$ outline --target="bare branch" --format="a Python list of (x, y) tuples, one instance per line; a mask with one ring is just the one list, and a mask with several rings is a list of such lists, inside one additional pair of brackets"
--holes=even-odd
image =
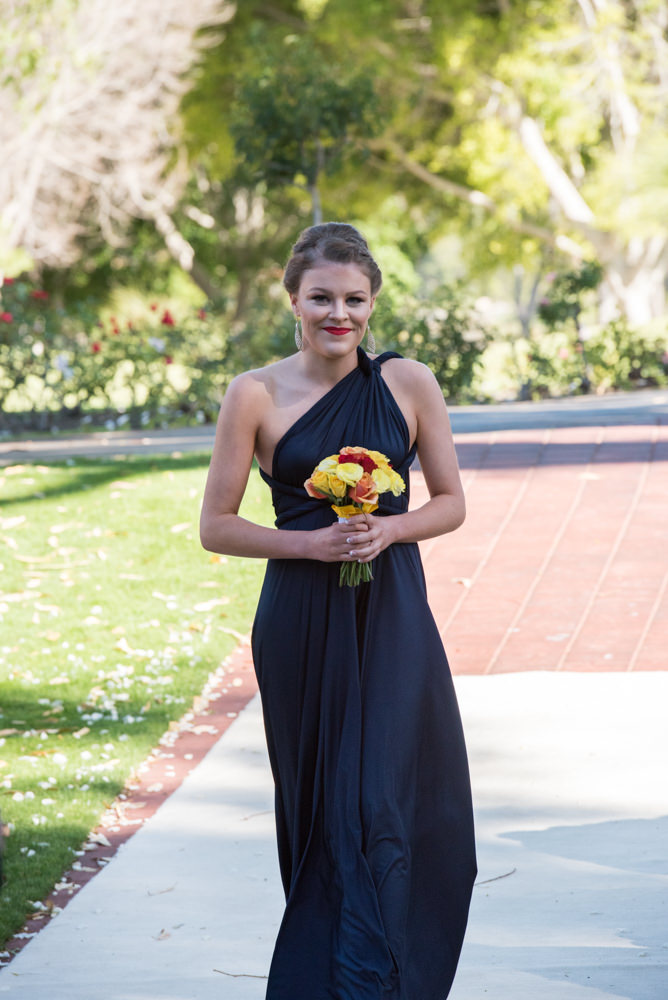
[[(64, 265), (77, 258), (77, 238), (97, 228), (110, 243), (121, 243), (130, 217), (162, 218), (162, 232), (178, 260), (188, 261), (188, 250), (165, 222), (188, 177), (178, 156), (178, 109), (188, 85), (188, 74), (211, 39), (202, 29), (221, 25), (235, 13), (231, 0), (141, 0), (82, 0), (74, 7), (56, 0), (38, 5), (12, 0), (3, 8), (3, 31), (0, 41), (0, 205), (0, 238), (11, 246), (22, 246), (39, 262)], [(34, 68), (14, 80), (12, 72), (32, 45), (35, 50)]]
[(524, 220), (503, 216), (497, 204), (488, 196), (480, 191), (466, 187), (434, 173), (410, 158), (406, 152), (397, 144), (387, 139), (378, 139), (369, 143), (370, 148), (379, 153), (388, 153), (405, 170), (434, 189), (492, 213), (498, 214), (504, 223), (515, 231), (538, 239), (542, 242), (555, 247), (570, 256), (580, 260), (587, 257), (586, 249), (570, 238)]
[(519, 137), (528, 155), (540, 171), (553, 196), (567, 219), (572, 222), (585, 225), (593, 224), (594, 218), (593, 213), (580, 194), (570, 178), (548, 147), (536, 121), (528, 116), (522, 116), (518, 129)]

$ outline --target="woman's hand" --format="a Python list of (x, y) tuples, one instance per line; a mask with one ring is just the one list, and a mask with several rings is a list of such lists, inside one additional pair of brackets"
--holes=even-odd
[(374, 517), (368, 514), (359, 514), (328, 527), (309, 532), (309, 558), (327, 562), (338, 562), (357, 561), (361, 563), (368, 563), (392, 543), (393, 539), (389, 523), (393, 519), (386, 517)]

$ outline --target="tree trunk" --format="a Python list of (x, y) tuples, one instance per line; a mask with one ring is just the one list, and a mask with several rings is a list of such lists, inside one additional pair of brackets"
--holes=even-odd
[(668, 273), (668, 240), (662, 235), (656, 235), (648, 239), (634, 237), (619, 251), (601, 255), (604, 268), (604, 277), (602, 285), (601, 319), (605, 322), (613, 318), (616, 311), (626, 317), (631, 325), (643, 325), (665, 314)]
[(666, 282), (668, 275), (665, 267), (644, 267), (638, 270), (630, 277), (614, 267), (605, 270), (603, 294), (608, 296), (602, 303), (605, 319), (611, 319), (609, 305), (610, 301), (614, 301), (620, 311), (628, 320), (631, 325), (643, 325), (665, 314), (666, 308)]
[(210, 299), (214, 300), (220, 296), (220, 290), (211, 279), (207, 271), (196, 261), (193, 247), (179, 231), (170, 215), (163, 211), (157, 211), (151, 216), (155, 225), (172, 257)]
[(313, 224), (316, 225), (321, 224), (323, 221), (322, 207), (320, 195), (317, 184), (309, 185), (308, 189), (311, 197), (312, 207)]

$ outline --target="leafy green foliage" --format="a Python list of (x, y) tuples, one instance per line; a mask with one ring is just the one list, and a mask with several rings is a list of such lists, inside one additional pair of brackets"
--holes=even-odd
[(226, 372), (227, 338), (220, 320), (203, 309), (178, 312), (153, 304), (134, 319), (111, 317), (103, 321), (99, 303), (80, 301), (66, 310), (52, 305), (47, 291), (31, 288), (28, 282), (19, 280), (3, 284), (0, 302), (0, 396), (4, 426), (25, 425), (25, 418), (13, 417), (11, 413), (40, 412), (49, 424), (48, 413), (73, 412), (79, 415), (106, 407), (130, 411), (125, 420), (146, 425), (158, 419), (165, 408), (187, 414), (201, 414), (200, 419), (213, 419), (229, 377)]
[(519, 378), (524, 384), (530, 398), (542, 398), (593, 390), (599, 393), (611, 390), (627, 390), (640, 387), (668, 385), (668, 334), (653, 334), (631, 329), (625, 322), (617, 320), (606, 325), (581, 342), (573, 338), (572, 332), (566, 328), (549, 331), (529, 341), (521, 341), (515, 346), (514, 362)]
[(409, 294), (403, 295), (401, 312), (391, 311), (382, 298), (378, 300), (373, 316), (373, 325), (379, 350), (394, 349), (404, 356), (422, 362), (432, 370), (440, 385), (446, 398), (451, 401), (466, 402), (472, 398), (472, 384), (489, 336), (461, 290), (442, 286), (433, 290), (428, 300)]
[[(665, 309), (665, 273), (662, 224), (666, 199), (666, 107), (661, 84), (668, 45), (662, 25), (662, 4), (637, 0), (616, 0), (593, 6), (570, 0), (533, 0), (525, 4), (453, 0), (447, 4), (398, 0), (244, 0), (193, 70), (182, 106), (181, 151), (189, 180), (169, 216), (194, 256), (190, 277), (203, 290), (231, 344), (227, 367), (263, 364), (291, 346), (289, 319), (275, 291), (291, 244), (321, 203), (323, 217), (356, 221), (377, 254), (413, 265), (404, 289), (420, 301), (430, 298), (423, 262), (444, 235), (457, 244), (456, 265), (444, 280), (462, 277), (488, 296), (512, 301), (513, 274), (518, 267), (530, 275), (552, 267), (559, 275), (580, 270), (570, 261), (596, 259), (603, 270), (600, 291), (569, 288), (563, 276), (542, 315), (550, 330), (578, 326), (575, 300), (605, 296), (635, 328)], [(171, 294), (177, 265), (154, 223), (135, 219), (118, 247), (108, 248), (99, 233), (80, 242), (81, 261), (65, 272), (44, 272), (44, 287), (69, 305), (87, 297), (101, 298), (118, 287), (137, 287), (150, 294)], [(393, 314), (403, 317), (403, 308), (390, 294)], [(25, 52), (39, 53), (39, 44), (26, 39)], [(566, 370), (557, 382), (570, 384)]]
[(599, 391), (611, 388), (627, 390), (644, 386), (668, 385), (668, 330), (662, 336), (635, 331), (623, 320), (616, 320), (605, 326), (587, 345), (587, 357), (593, 373), (594, 381)]
[(371, 78), (365, 71), (352, 73), (342, 62), (334, 62), (310, 40), (289, 36), (278, 46), (265, 45), (259, 74), (253, 69), (239, 79), (230, 119), (230, 128), (240, 166), (239, 172), (243, 182), (251, 184), (263, 181), (277, 186), (297, 184), (313, 191), (317, 186), (321, 175), (334, 172), (354, 149), (353, 143), (374, 135), (379, 129), (379, 105)]
[(564, 331), (558, 331), (533, 337), (531, 341), (523, 340), (516, 343), (513, 358), (513, 366), (519, 374), (518, 381), (522, 384), (524, 397), (536, 399), (575, 394), (589, 390), (592, 386), (590, 375), (584, 361), (582, 351), (579, 344), (573, 342), (572, 334)]
[(603, 269), (597, 261), (587, 261), (577, 268), (558, 273), (552, 280), (549, 293), (540, 303), (538, 312), (540, 317), (549, 328), (561, 327), (571, 321), (577, 326), (583, 306), (583, 296), (597, 288), (603, 278)]

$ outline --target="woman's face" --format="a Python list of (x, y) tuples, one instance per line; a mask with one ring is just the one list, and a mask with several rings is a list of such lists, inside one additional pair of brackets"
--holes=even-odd
[(323, 261), (303, 273), (298, 293), (290, 296), (292, 307), (296, 317), (301, 319), (304, 350), (313, 350), (327, 357), (336, 358), (344, 356), (357, 348), (362, 341), (375, 300), (371, 293), (369, 277), (355, 264)]

